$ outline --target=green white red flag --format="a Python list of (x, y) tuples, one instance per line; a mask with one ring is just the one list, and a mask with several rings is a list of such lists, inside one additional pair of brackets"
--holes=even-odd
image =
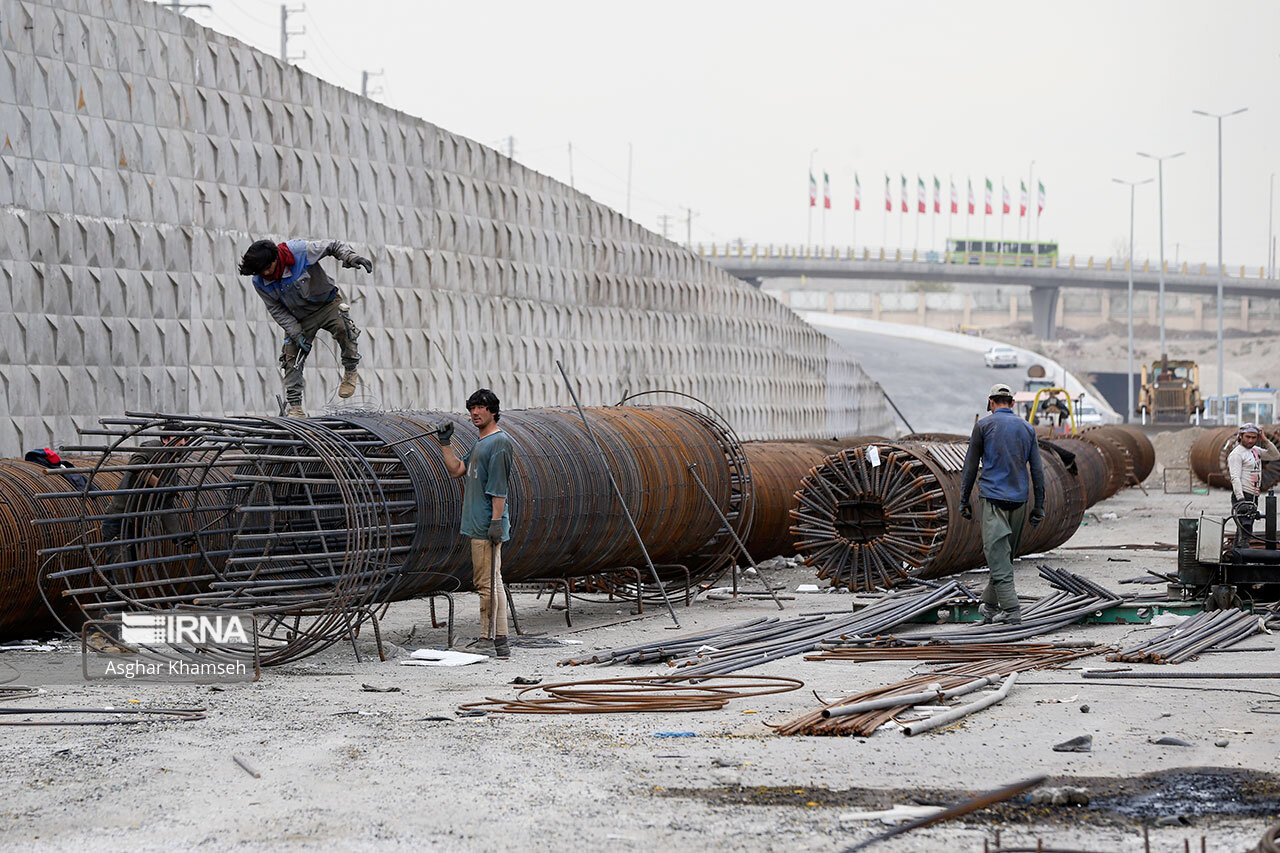
[(816, 207), (816, 198), (817, 190), (816, 181), (812, 172), (809, 173), (809, 207)]
[(922, 177), (918, 176), (917, 209), (918, 213), (927, 213), (927, 201), (925, 184)]
[(934, 213), (941, 213), (941, 187), (940, 182), (936, 175), (935, 175), (933, 180), (934, 184), (933, 203)]
[(1027, 214), (1028, 206), (1028, 197), (1026, 184), (1020, 181), (1020, 201), (1019, 216), (1024, 218)]
[(905, 213), (909, 212), (908, 193), (908, 185), (906, 175), (901, 175), (901, 193), (900, 197), (901, 207), (901, 212)]
[(855, 173), (854, 209), (857, 212), (861, 209), (861, 202), (860, 181), (856, 171)]
[(1007, 186), (1002, 178), (1002, 214), (1009, 214), (1011, 210), (1010, 198)]
[(1038, 215), (1044, 211), (1046, 196), (1045, 187), (1041, 181), (1038, 185)]
[(985, 188), (985, 215), (993, 215), (993, 184), (991, 179), (987, 178)]
[(831, 199), (829, 174), (824, 170), (823, 190), (824, 204), (824, 209), (831, 209)]

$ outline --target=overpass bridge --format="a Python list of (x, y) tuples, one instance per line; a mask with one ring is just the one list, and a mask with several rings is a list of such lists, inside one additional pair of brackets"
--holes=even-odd
[[(1003, 264), (966, 264), (962, 255), (892, 251), (810, 250), (752, 246), (697, 246), (694, 251), (726, 271), (759, 287), (765, 279), (790, 278), (938, 282), (1030, 287), (1034, 333), (1041, 338), (1055, 338), (1057, 327), (1056, 309), (1060, 287), (1120, 291), (1128, 290), (1128, 262), (1103, 259), (1070, 257), (1051, 266), (1047, 257), (1005, 255)], [(1169, 267), (1166, 262), (1165, 287), (1168, 293), (1217, 293), (1216, 267), (1205, 264)], [(1243, 267), (1224, 271), (1224, 295), (1280, 299), (1280, 281), (1266, 277), (1264, 268), (1254, 277)], [(1157, 265), (1144, 263), (1133, 270), (1134, 290), (1157, 291), (1159, 278)]]

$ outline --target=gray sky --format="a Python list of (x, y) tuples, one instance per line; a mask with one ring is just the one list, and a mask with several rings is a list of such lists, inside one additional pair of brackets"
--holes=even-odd
[[(898, 247), (898, 213), (884, 226), (884, 174), (892, 175), (896, 211), (902, 173), (909, 177), (913, 212), (917, 173), (931, 186), (934, 174), (942, 181), (946, 212), (948, 175), (958, 182), (962, 213), (950, 225), (956, 237), (965, 232), (965, 179), (972, 178), (980, 212), (984, 177), (1008, 182), (1014, 210), (1031, 161), (1048, 194), (1039, 237), (1060, 242), (1063, 254), (1107, 255), (1128, 241), (1128, 190), (1110, 179), (1155, 177), (1155, 164), (1135, 154), (1187, 152), (1165, 168), (1166, 255), (1212, 265), (1216, 254), (1216, 122), (1190, 112), (1250, 109), (1224, 121), (1225, 261), (1257, 267), (1267, 261), (1269, 176), (1280, 167), (1279, 47), (1280, 3), (1272, 2), (697, 2), (415, 2), (411, 0), (305, 0), (305, 11), (292, 15), (291, 53), (306, 51), (300, 67), (357, 92), (362, 69), (385, 70), (376, 100), (505, 151), (513, 135), (516, 160), (567, 183), (571, 141), (575, 187), (625, 212), (629, 142), (634, 149), (631, 217), (657, 231), (661, 214), (671, 215), (670, 237), (684, 241), (684, 207), (693, 208), (692, 240), (802, 243), (808, 226), (807, 169), (812, 148), (819, 185), (824, 168), (831, 175), (833, 204), (825, 223), (826, 243), (847, 246), (853, 237), (852, 184), (855, 169), (862, 182), (862, 211), (857, 217), (857, 244)], [(281, 4), (267, 0), (209, 0), (213, 12), (192, 11), (193, 19), (277, 55)], [(1158, 256), (1156, 185), (1138, 188), (1136, 257)], [(921, 216), (919, 246), (942, 245), (949, 221)], [(905, 248), (916, 246), (915, 213), (903, 222)], [(815, 243), (823, 233), (821, 197), (811, 225)], [(1000, 235), (999, 215), (987, 219), (987, 237)], [(982, 217), (974, 216), (967, 231), (982, 236)], [(1004, 233), (1012, 240), (1019, 221), (1010, 215)]]

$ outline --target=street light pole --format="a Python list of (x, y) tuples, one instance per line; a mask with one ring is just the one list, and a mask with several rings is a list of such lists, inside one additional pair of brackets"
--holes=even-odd
[(1131, 196), (1130, 213), (1130, 233), (1129, 256), (1127, 261), (1128, 275), (1128, 348), (1127, 379), (1127, 410), (1125, 414), (1126, 424), (1134, 413), (1133, 387), (1134, 375), (1134, 324), (1133, 301), (1134, 291), (1133, 278), (1134, 254), (1135, 209), (1136, 187), (1151, 182), (1150, 178), (1139, 181), (1128, 181), (1113, 177), (1114, 182), (1130, 187)]
[(1166, 336), (1165, 288), (1165, 265), (1163, 215), (1163, 160), (1178, 158), (1186, 152), (1179, 152), (1169, 155), (1159, 156), (1138, 152), (1139, 156), (1155, 160), (1158, 166), (1159, 207), (1159, 255), (1158, 288), (1158, 300), (1160, 324), (1160, 355), (1162, 363), (1167, 359)]
[(1222, 171), (1222, 119), (1246, 111), (1247, 107), (1221, 114), (1215, 114), (1195, 109), (1192, 113), (1217, 119), (1218, 139), (1218, 245), (1217, 296), (1217, 351), (1218, 363), (1217, 370), (1218, 392), (1222, 408), (1222, 423), (1226, 423), (1226, 413), (1224, 367), (1223, 322), (1223, 212)]

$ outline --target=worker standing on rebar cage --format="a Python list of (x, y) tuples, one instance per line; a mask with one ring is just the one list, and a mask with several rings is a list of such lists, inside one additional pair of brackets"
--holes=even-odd
[(1236, 547), (1247, 545), (1252, 536), (1254, 519), (1258, 516), (1257, 504), (1260, 488), (1263, 462), (1280, 460), (1280, 452), (1272, 441), (1264, 435), (1258, 426), (1251, 422), (1240, 425), (1238, 432), (1238, 443), (1228, 456), (1227, 465), (1232, 487), (1232, 515), (1236, 522)]
[(507, 633), (508, 612), (505, 587), (501, 576), (501, 544), (509, 539), (510, 524), (507, 506), (508, 482), (513, 460), (511, 439), (498, 426), (500, 406), (497, 396), (489, 389), (479, 389), (465, 401), (471, 420), (479, 432), (477, 444), (460, 460), (451, 446), (453, 424), (447, 421), (439, 425), (436, 434), (447, 470), (455, 478), (465, 477), (460, 533), (470, 539), (474, 585), (480, 596), (483, 636), (482, 651), (488, 652), (487, 643), (492, 643), (494, 657), (509, 659), (510, 649)]
[(1013, 393), (1007, 384), (996, 384), (991, 387), (988, 398), (989, 416), (975, 423), (970, 439), (962, 475), (960, 513), (965, 520), (973, 517), (969, 496), (976, 478), (979, 485), (982, 543), (989, 571), (989, 582), (981, 597), (980, 609), (984, 623), (997, 622), (1016, 624), (1021, 622), (1020, 603), (1016, 592), (1012, 559), (1016, 553), (1026, 513), (1029, 468), (1034, 504), (1029, 516), (1030, 524), (1037, 527), (1044, 517), (1045, 487), (1041, 458), (1033, 426), (1013, 412)]
[(239, 274), (249, 276), (272, 317), (284, 330), (286, 335), (280, 358), (288, 417), (306, 417), (303, 402), (305, 382), (302, 368), (320, 329), (328, 331), (339, 344), (344, 371), (338, 394), (342, 399), (354, 395), (358, 380), (357, 368), (360, 358), (356, 342), (360, 331), (350, 317), (349, 308), (333, 281), (318, 262), (327, 255), (337, 258), (345, 268), (360, 267), (372, 274), (372, 262), (354, 251), (348, 244), (335, 240), (313, 241), (293, 239), (277, 244), (265, 239), (256, 241), (246, 250), (239, 267)]

